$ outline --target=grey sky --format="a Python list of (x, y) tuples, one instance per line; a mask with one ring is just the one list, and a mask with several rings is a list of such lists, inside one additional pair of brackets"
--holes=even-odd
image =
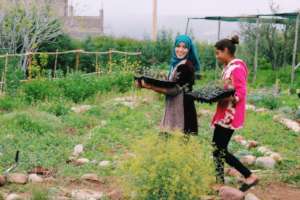
[[(186, 16), (222, 15), (240, 15), (264, 13), (270, 13), (269, 5), (271, 0), (158, 0), (158, 23), (160, 29), (165, 29), (172, 30), (175, 32), (183, 32)], [(119, 36), (129, 36), (141, 38), (150, 34), (151, 26), (152, 0), (71, 0), (73, 5), (76, 7), (76, 13), (80, 15), (98, 15), (98, 14), (102, 4), (104, 6), (105, 16), (105, 28), (107, 34), (113, 34)], [(275, 3), (279, 5), (280, 11), (284, 12), (300, 10), (300, 0), (274, 0)], [(196, 25), (199, 29), (200, 24)]]

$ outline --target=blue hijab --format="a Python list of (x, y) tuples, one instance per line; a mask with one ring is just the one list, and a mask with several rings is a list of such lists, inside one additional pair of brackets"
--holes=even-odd
[[(186, 59), (192, 62), (195, 68), (195, 70), (196, 72), (200, 70), (200, 62), (197, 52), (198, 54), (196, 46), (194, 45), (190, 37), (186, 35), (178, 35), (175, 40), (175, 44), (173, 48), (172, 56), (171, 61), (170, 68), (169, 72), (171, 73), (176, 65), (183, 60)], [(176, 54), (175, 49), (181, 42), (183, 42), (189, 50), (187, 55), (186, 57), (181, 59), (177, 58)]]

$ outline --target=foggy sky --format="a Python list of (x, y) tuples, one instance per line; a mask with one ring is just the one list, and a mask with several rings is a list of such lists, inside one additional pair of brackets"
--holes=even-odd
[[(158, 0), (158, 23), (159, 29), (164, 29), (171, 30), (174, 32), (183, 32), (187, 16), (201, 16), (226, 15), (224, 16), (270, 13), (270, 0), (186, 0)], [(118, 36), (125, 36), (139, 38), (148, 37), (151, 31), (151, 26), (152, 0), (70, 0), (75, 8), (75, 13), (78, 15), (99, 15), (99, 10), (103, 5), (105, 18), (105, 30), (106, 34), (112, 34)], [(273, 0), (279, 7), (279, 12), (287, 12), (300, 10), (300, 0)], [(195, 22), (194, 29), (198, 32), (202, 30), (203, 34), (200, 36), (209, 35), (216, 30), (209, 30), (216, 25), (212, 22), (208, 23), (202, 22)], [(230, 29), (232, 31), (236, 29), (236, 25), (229, 25), (223, 28)]]

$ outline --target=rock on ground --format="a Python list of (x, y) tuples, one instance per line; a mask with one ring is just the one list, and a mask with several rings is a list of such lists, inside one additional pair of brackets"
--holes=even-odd
[(30, 174), (28, 177), (28, 181), (32, 183), (40, 183), (44, 181), (44, 179), (36, 174)]
[(80, 178), (83, 180), (91, 181), (100, 182), (100, 180), (97, 174), (93, 174), (91, 173), (89, 174), (85, 174)]
[(6, 181), (6, 178), (5, 177), (0, 175), (0, 187), (4, 185), (5, 185)]
[(75, 146), (73, 152), (72, 156), (73, 155), (74, 156), (78, 156), (83, 152), (84, 148), (82, 144), (79, 144)]
[(73, 190), (71, 193), (71, 195), (72, 199), (77, 200), (101, 200), (104, 196), (105, 195), (101, 192), (99, 192), (91, 190), (85, 189), (81, 189), (83, 190)]
[(107, 167), (112, 163), (110, 161), (101, 161), (99, 164), (99, 166), (103, 167)]
[(248, 193), (247, 195), (246, 193), (245, 200), (260, 200), (257, 196), (252, 193)]
[(219, 191), (219, 195), (221, 200), (243, 200), (244, 198), (244, 193), (239, 190), (238, 189), (226, 186), (222, 186), (224, 187), (221, 187)]
[(71, 108), (72, 111), (76, 113), (82, 113), (87, 111), (91, 109), (93, 107), (89, 105), (78, 105), (80, 106), (75, 106)]
[(258, 167), (261, 167), (267, 169), (274, 169), (276, 164), (276, 161), (271, 157), (261, 157), (257, 158), (255, 165)]
[(299, 123), (295, 121), (284, 117), (279, 115), (277, 115), (273, 117), (273, 120), (282, 124), (288, 128), (289, 129), (295, 132), (300, 133), (300, 127)]
[(241, 162), (246, 165), (254, 165), (256, 160), (256, 157), (252, 155), (245, 155), (247, 156), (242, 156), (240, 159)]
[(7, 177), (7, 181), (10, 183), (21, 184), (26, 184), (28, 180), (28, 175), (20, 173), (11, 173), (13, 174), (9, 174)]
[(13, 194), (9, 194), (5, 199), (6, 200), (22, 200), (23, 199), (20, 195), (12, 193)]

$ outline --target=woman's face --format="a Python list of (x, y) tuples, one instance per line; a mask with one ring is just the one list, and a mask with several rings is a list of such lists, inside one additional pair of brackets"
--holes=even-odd
[(188, 49), (185, 44), (185, 43), (182, 42), (178, 44), (175, 48), (176, 57), (179, 59), (182, 59), (186, 57), (188, 53), (189, 50)]
[(215, 52), (216, 58), (220, 63), (224, 64), (228, 63), (227, 62), (231, 57), (231, 55), (229, 53), (227, 48), (226, 48), (223, 50), (215, 49)]

